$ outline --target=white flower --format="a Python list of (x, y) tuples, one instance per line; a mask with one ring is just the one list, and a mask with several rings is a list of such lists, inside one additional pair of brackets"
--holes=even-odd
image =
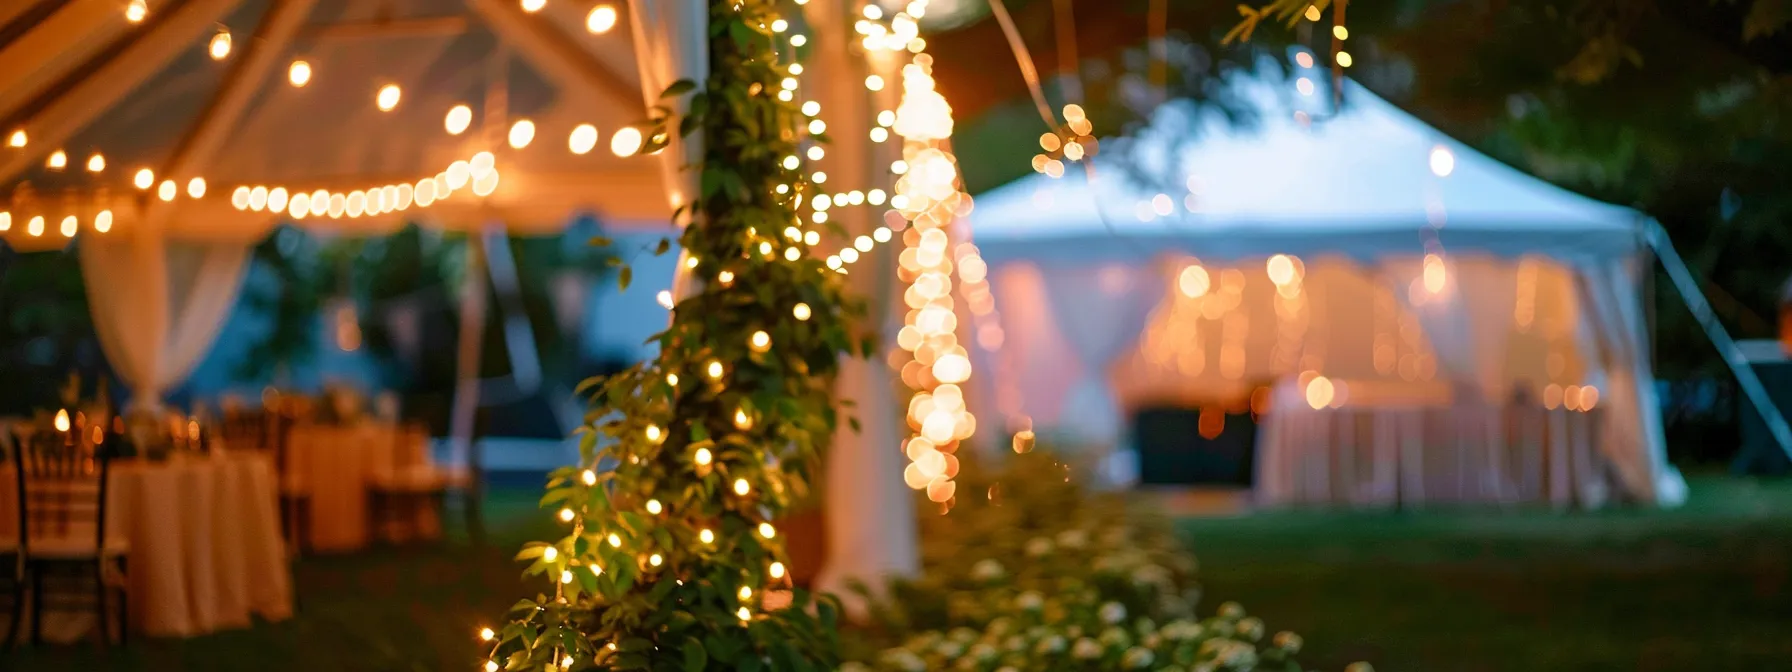
[(1047, 655), (1059, 653), (1063, 651), (1066, 645), (1066, 640), (1061, 636), (1054, 635), (1040, 639), (1035, 649), (1035, 652), (1042, 655)]
[(1288, 631), (1283, 631), (1275, 634), (1271, 642), (1277, 647), (1289, 654), (1297, 654), (1302, 647), (1303, 641), (1298, 634)]
[(1109, 627), (1102, 632), (1099, 636), (1099, 642), (1108, 648), (1117, 649), (1123, 648), (1129, 644), (1129, 639), (1125, 631), (1114, 627)]
[(1247, 617), (1240, 620), (1237, 625), (1238, 634), (1243, 638), (1254, 642), (1260, 640), (1263, 635), (1264, 629), (1264, 625), (1260, 618), (1252, 617)]
[(862, 663), (854, 661), (844, 663), (837, 672), (872, 672), (869, 667)]
[(962, 643), (967, 643), (975, 641), (978, 637), (979, 633), (972, 629), (967, 627), (957, 627), (949, 633), (949, 637), (954, 641)]
[(1087, 534), (1083, 530), (1077, 529), (1062, 531), (1057, 537), (1057, 541), (1060, 546), (1070, 549), (1080, 549), (1087, 545)]
[(897, 649), (886, 653), (885, 661), (891, 665), (906, 672), (925, 672), (927, 666), (924, 660), (912, 652), (905, 650)]
[(1073, 657), (1086, 660), (1098, 658), (1101, 654), (1102, 650), (1100, 645), (1095, 640), (1084, 637), (1078, 640), (1075, 644), (1071, 652)]
[(999, 651), (993, 646), (987, 643), (979, 643), (971, 648), (970, 653), (971, 657), (980, 662), (990, 662), (999, 655)]
[(1002, 578), (1004, 574), (1004, 569), (1000, 563), (993, 559), (985, 559), (976, 563), (972, 569), (972, 577), (978, 581), (989, 582)]
[(1026, 645), (1026, 639), (1019, 635), (1013, 635), (1004, 640), (1004, 648), (1011, 652), (1018, 652), (1024, 649)]
[(1148, 649), (1135, 647), (1126, 651), (1122, 658), (1121, 663), (1122, 667), (1126, 669), (1143, 669), (1149, 667), (1155, 660), (1155, 655)]
[(964, 651), (964, 646), (958, 642), (952, 641), (941, 642), (934, 650), (941, 656), (948, 659), (954, 659), (960, 657)]
[(1030, 611), (1041, 609), (1043, 606), (1043, 596), (1039, 593), (1035, 591), (1027, 591), (1018, 595), (1015, 601), (1016, 607), (1023, 610)]
[(1031, 557), (1039, 557), (1050, 553), (1053, 549), (1053, 545), (1051, 540), (1043, 537), (1037, 537), (1027, 542), (1025, 549), (1026, 554)]
[(1242, 618), (1245, 614), (1244, 608), (1238, 603), (1231, 600), (1220, 605), (1218, 615), (1223, 618), (1233, 619)]
[(1103, 622), (1111, 625), (1119, 623), (1126, 619), (1127, 613), (1125, 606), (1117, 602), (1107, 602), (1100, 607), (1099, 612), (1099, 617)]

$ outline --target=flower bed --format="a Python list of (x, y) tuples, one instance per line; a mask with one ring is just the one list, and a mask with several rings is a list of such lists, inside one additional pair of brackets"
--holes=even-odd
[[(1168, 520), (1143, 503), (1124, 494), (1091, 492), (1075, 483), (1071, 468), (1037, 452), (1009, 457), (1001, 466), (967, 464), (960, 478), (960, 502), (950, 515), (925, 515), (922, 526), (924, 574), (916, 580), (893, 582), (880, 592), (854, 587), (868, 601), (871, 624), (848, 654), (846, 670), (908, 672), (951, 670), (1006, 672), (1108, 670), (1299, 670), (1300, 636), (1288, 631), (1269, 634), (1263, 621), (1248, 615), (1237, 603), (1225, 603), (1209, 618), (1196, 617), (1200, 595), (1195, 561), (1174, 536)], [(1367, 664), (1357, 663), (1348, 672), (1371, 672)]]

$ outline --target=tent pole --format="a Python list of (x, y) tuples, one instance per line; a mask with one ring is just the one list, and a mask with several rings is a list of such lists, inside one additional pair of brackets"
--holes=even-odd
[(467, 523), (469, 534), (477, 545), (482, 539), (476, 505), (481, 476), (476, 466), (476, 421), (481, 383), (480, 366), (483, 347), (482, 339), (486, 317), (486, 263), (483, 236), (480, 231), (472, 231), (467, 238), (467, 256), (462, 291), (458, 341), (457, 371), (450, 427), (451, 464), (466, 464), (469, 470)]
[(1689, 310), (1700, 324), (1733, 373), (1742, 392), (1760, 415), (1782, 452), (1792, 459), (1792, 429), (1779, 409), (1774, 403), (1757, 375), (1716, 316), (1692, 274), (1679, 255), (1659, 222), (1652, 219), (1647, 222), (1645, 229), (1648, 242)]

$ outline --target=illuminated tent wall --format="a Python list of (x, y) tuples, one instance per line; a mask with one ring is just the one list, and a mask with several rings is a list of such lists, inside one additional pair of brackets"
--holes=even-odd
[[(579, 214), (594, 214), (613, 225), (671, 232), (670, 217), (695, 189), (696, 175), (679, 169), (702, 149), (679, 141), (650, 157), (635, 156), (644, 139), (636, 126), (672, 81), (705, 77), (708, 2), (697, 0), (49, 0), (0, 3), (0, 238), (21, 251), (62, 249), (76, 239), (97, 329), (109, 362), (148, 406), (184, 379), (211, 345), (237, 297), (250, 248), (278, 224), (290, 224), (321, 235), (370, 236), (413, 222), (470, 233), (468, 277), (499, 279), (504, 235), (559, 232)], [(792, 79), (789, 93), (824, 102), (836, 141), (825, 157), (812, 153), (808, 168), (833, 172), (838, 190), (889, 188), (890, 150), (869, 148), (876, 111), (895, 107), (895, 86), (879, 92), (866, 81), (872, 71), (894, 82), (895, 51), (854, 51), (858, 38), (845, 30), (863, 3), (829, 0), (807, 3), (813, 25), (790, 26), (814, 37), (807, 85)], [(866, 435), (842, 434), (828, 504), (833, 526), (875, 535), (836, 535), (831, 572), (843, 578), (909, 573), (918, 565), (901, 472), (894, 404), (871, 403), (860, 414)], [(487, 292), (481, 279), (470, 282), (463, 298), (455, 431), (461, 451), (479, 395), (477, 360)], [(844, 192), (833, 215), (854, 233), (869, 233), (875, 219), (868, 208), (848, 208)], [(858, 366), (847, 397), (890, 386), (882, 367)], [(864, 251), (872, 269), (890, 267), (890, 247)], [(680, 293), (680, 278), (640, 279)]]
[[(1176, 188), (1142, 186), (1098, 159), (1094, 183), (1075, 167), (1062, 179), (1034, 175), (981, 196), (973, 220), (1004, 323), (982, 340), (998, 363), (993, 397), (1006, 415), (1027, 417), (1040, 429), (1065, 428), (1098, 445), (1117, 445), (1127, 411), (1159, 403), (1267, 411), (1305, 405), (1377, 408), (1475, 397), (1499, 405), (1522, 395), (1556, 408), (1598, 406), (1604, 419), (1597, 448), (1614, 468), (1621, 496), (1669, 504), (1683, 496), (1684, 484), (1666, 460), (1649, 359), (1650, 342), (1638, 293), (1645, 267), (1644, 216), (1557, 189), (1454, 142), (1351, 82), (1343, 111), (1326, 119), (1298, 105), (1314, 100), (1251, 78), (1235, 83), (1260, 103), (1261, 123), (1243, 130), (1184, 109), (1167, 108), (1138, 139), (1141, 168)], [(1198, 140), (1172, 156), (1166, 137), (1193, 129)]]

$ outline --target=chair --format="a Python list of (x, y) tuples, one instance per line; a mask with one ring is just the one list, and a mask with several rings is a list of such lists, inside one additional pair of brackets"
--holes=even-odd
[(376, 535), (391, 527), (397, 527), (409, 538), (421, 537), (418, 521), (423, 511), (433, 508), (440, 523), (445, 525), (448, 494), (459, 494), (463, 500), (471, 501), (471, 477), (462, 470), (444, 469), (437, 465), (428, 453), (429, 436), (427, 428), (418, 423), (406, 423), (395, 432), (391, 464), (373, 470), (368, 487), (369, 530)]
[(282, 532), (290, 548), (296, 554), (309, 550), (311, 522), (311, 492), (303, 476), (303, 471), (292, 464), (291, 439), (296, 420), (289, 411), (270, 409), (257, 414), (259, 422), (253, 433), (257, 435), (255, 447), (269, 456), (276, 477)]
[[(30, 582), (31, 640), (34, 645), (42, 643), (43, 611), (51, 596), (46, 590), (47, 578), (91, 578), (102, 640), (110, 644), (111, 615), (115, 613), (119, 644), (128, 643), (126, 580), (128, 544), (107, 534), (107, 507), (111, 454), (121, 439), (103, 447), (63, 433), (39, 432), (15, 440), (13, 454), (19, 502), (20, 544), (26, 580)], [(109, 609), (109, 598), (116, 596), (117, 610)]]
[[(18, 536), (14, 534), (0, 535), (0, 596), (4, 597), (8, 617), (4, 639), (0, 644), (0, 649), (10, 650), (15, 644), (20, 627), (23, 621), (26, 596), (25, 589), (24, 561)], [(9, 465), (13, 463), (14, 444), (10, 425), (0, 421), (0, 460)], [(13, 478), (0, 485), (9, 489), (16, 487), (17, 478)]]

